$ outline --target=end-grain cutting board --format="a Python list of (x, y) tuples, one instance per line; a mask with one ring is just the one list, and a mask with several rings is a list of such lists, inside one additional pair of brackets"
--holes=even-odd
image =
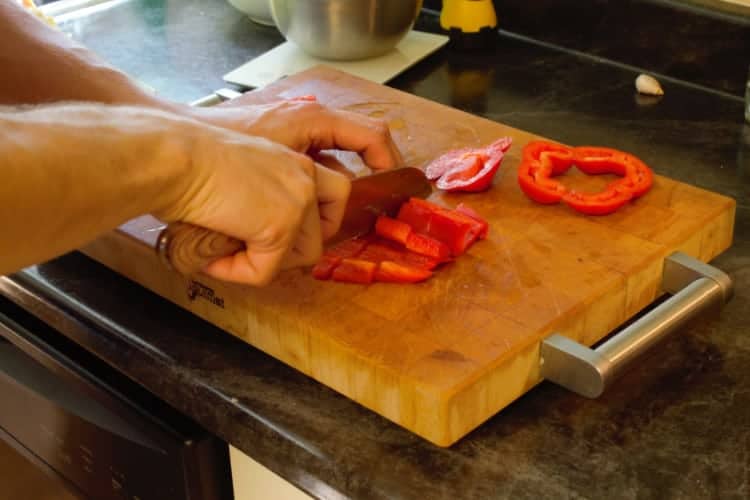
[[(268, 288), (257, 289), (218, 282), (201, 277), (190, 280), (165, 269), (152, 249), (159, 222), (147, 216), (133, 221), (83, 249), (91, 257), (406, 428), (439, 445), (452, 444), (540, 381), (539, 360), (540, 341), (555, 331), (587, 345), (595, 343), (658, 297), (664, 257), (677, 249), (707, 262), (731, 244), (735, 203), (732, 199), (659, 176), (649, 194), (608, 217), (581, 216), (564, 206), (540, 206), (527, 199), (518, 188), (516, 174), (521, 149), (534, 135), (320, 66), (237, 99), (237, 103), (259, 103), (311, 93), (327, 105), (385, 119), (408, 164), (422, 166), (442, 152), (459, 147), (486, 144), (501, 136), (510, 135), (515, 141), (490, 191), (480, 194), (456, 195), (434, 194), (430, 200), (450, 207), (465, 201), (491, 222), (490, 236), (426, 282), (418, 285), (375, 284), (368, 286), (315, 281), (308, 269), (285, 272)], [(350, 161), (349, 166), (360, 175), (366, 169)], [(570, 182), (605, 182), (581, 177)]]

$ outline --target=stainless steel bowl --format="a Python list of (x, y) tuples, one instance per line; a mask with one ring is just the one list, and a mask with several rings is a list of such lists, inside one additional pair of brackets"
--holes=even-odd
[(284, 36), (309, 54), (323, 59), (342, 60), (351, 60), (364, 59), (384, 54), (393, 48), (412, 28), (422, 5), (422, 0), (269, 0), (272, 15), (277, 26)]

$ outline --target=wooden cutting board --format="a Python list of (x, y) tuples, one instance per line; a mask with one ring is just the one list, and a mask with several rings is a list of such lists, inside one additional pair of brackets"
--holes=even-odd
[[(152, 249), (161, 222), (142, 216), (89, 245), (84, 252), (102, 263), (378, 413), (440, 446), (449, 446), (539, 382), (539, 348), (541, 340), (555, 331), (590, 346), (660, 296), (660, 280), (664, 257), (677, 249), (707, 262), (731, 244), (735, 205), (732, 199), (663, 177), (657, 177), (652, 192), (612, 215), (598, 218), (580, 215), (563, 206), (540, 206), (527, 199), (519, 190), (515, 176), (522, 148), (535, 135), (323, 67), (316, 67), (239, 98), (235, 104), (264, 102), (312, 93), (325, 104), (386, 120), (409, 165), (421, 166), (448, 149), (488, 143), (507, 134), (515, 139), (491, 190), (481, 194), (450, 195), (435, 193), (430, 200), (451, 207), (463, 201), (490, 220), (490, 236), (425, 283), (414, 285), (375, 284), (368, 286), (315, 281), (307, 269), (284, 272), (270, 287), (259, 289), (218, 282), (204, 277), (187, 279), (163, 268)], [(566, 181), (574, 185), (604, 184), (607, 180), (569, 173)], [(338, 155), (357, 176), (368, 171), (353, 155)]]

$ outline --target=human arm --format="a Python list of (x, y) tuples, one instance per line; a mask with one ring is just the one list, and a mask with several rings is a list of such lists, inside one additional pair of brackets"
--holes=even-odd
[(283, 102), (260, 106), (195, 108), (165, 99), (145, 91), (127, 75), (107, 63), (94, 53), (61, 32), (46, 25), (12, 1), (0, 0), (0, 62), (3, 68), (3, 76), (0, 80), (0, 104), (35, 104), (64, 101), (88, 101), (145, 106), (178, 114), (251, 135), (260, 135), (281, 143), (301, 153), (306, 153), (321, 149), (339, 149), (359, 152), (369, 166), (378, 169), (400, 166), (403, 161), (384, 122), (354, 113), (331, 109), (317, 103), (303, 102), (293, 103)]
[(264, 285), (283, 267), (313, 263), (320, 255), (322, 238), (336, 231), (350, 187), (346, 178), (316, 165), (307, 157), (265, 139), (247, 136), (167, 113), (139, 108), (76, 104), (44, 107), (23, 111), (0, 109), (0, 198), (4, 205), (0, 213), (1, 228), (0, 275), (56, 256), (80, 246), (135, 216), (151, 213), (165, 221), (181, 220), (212, 229), (245, 241), (247, 250), (213, 263), (205, 271), (219, 279)]

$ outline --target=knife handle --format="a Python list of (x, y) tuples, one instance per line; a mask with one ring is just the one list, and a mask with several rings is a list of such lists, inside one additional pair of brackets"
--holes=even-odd
[(203, 270), (208, 264), (220, 258), (232, 255), (245, 248), (244, 242), (215, 231), (183, 222), (169, 223), (161, 232), (157, 240), (156, 250), (161, 260), (169, 267), (185, 275), (195, 274)]

